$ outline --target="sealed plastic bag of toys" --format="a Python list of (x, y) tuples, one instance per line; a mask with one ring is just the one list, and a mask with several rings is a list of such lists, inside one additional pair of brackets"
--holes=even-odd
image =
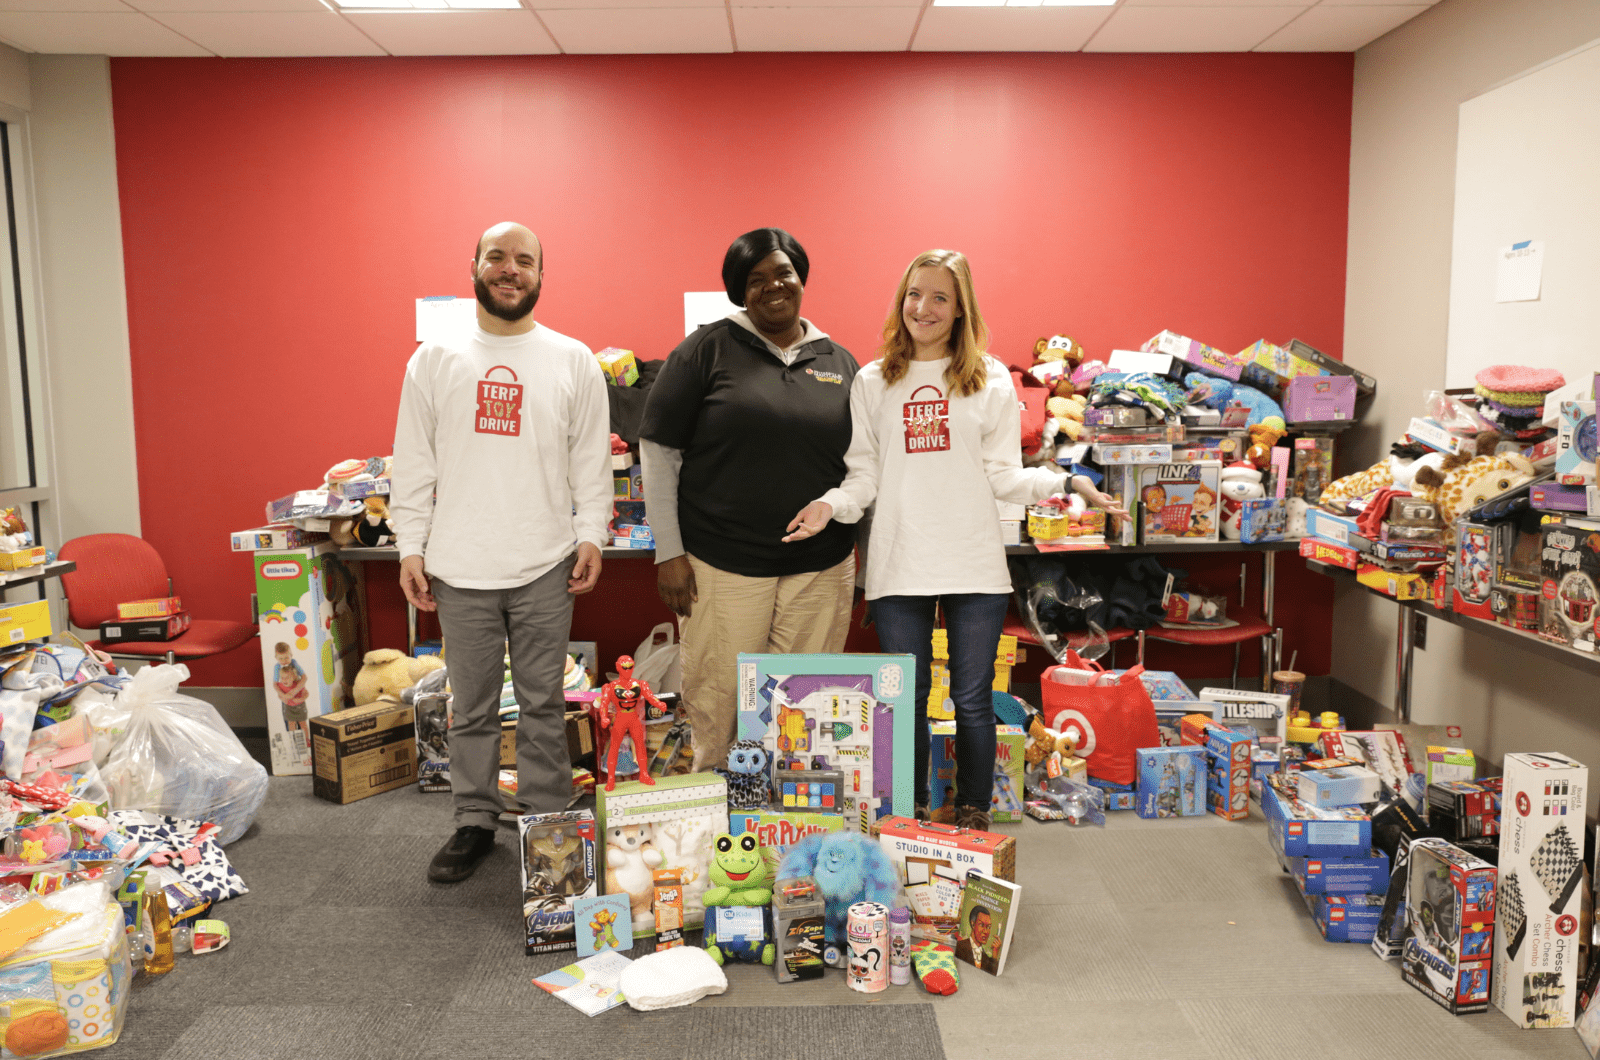
[(1025, 806), (1025, 812), (1036, 820), (1047, 821), (1064, 821), (1073, 826), (1090, 825), (1103, 827), (1105, 823), (1105, 796), (1102, 790), (1091, 785), (1061, 777), (1045, 780), (1040, 788), (1034, 789)]
[(218, 827), (217, 841), (225, 845), (240, 837), (250, 825), (266, 794), (268, 778), (265, 768), (253, 759), (212, 705), (180, 694), (177, 687), (190, 676), (186, 665), (150, 666), (136, 673), (111, 706), (95, 714), (96, 729), (103, 726), (123, 730), (100, 769), (115, 809), (140, 809), (159, 815), (213, 823)]

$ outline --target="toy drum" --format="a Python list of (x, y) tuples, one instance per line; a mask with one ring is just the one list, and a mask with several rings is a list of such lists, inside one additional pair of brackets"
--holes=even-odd
[(888, 940), (888, 909), (880, 903), (862, 902), (849, 906), (847, 923), (848, 963), (848, 983), (851, 988), (866, 993), (880, 992), (887, 988), (889, 967)]

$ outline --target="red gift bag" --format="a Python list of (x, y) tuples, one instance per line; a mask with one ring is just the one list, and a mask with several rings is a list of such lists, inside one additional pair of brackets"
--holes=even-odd
[(1083, 660), (1069, 650), (1062, 666), (1047, 669), (1041, 677), (1043, 712), (1046, 727), (1078, 736), (1078, 756), (1086, 759), (1088, 775), (1111, 783), (1129, 785), (1137, 781), (1137, 750), (1161, 745), (1154, 705), (1140, 678), (1143, 666), (1135, 666), (1111, 684), (1089, 686), (1061, 684), (1051, 678), (1057, 669), (1104, 670), (1096, 664)]

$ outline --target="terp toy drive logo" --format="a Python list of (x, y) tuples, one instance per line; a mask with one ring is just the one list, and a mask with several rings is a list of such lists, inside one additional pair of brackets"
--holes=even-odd
[[(487, 371), (484, 378), (478, 382), (475, 432), (519, 437), (522, 418), (522, 402), (523, 390), (514, 371), (506, 366), (494, 366)], [(504, 371), (512, 378), (510, 383), (496, 381), (492, 377), (496, 371)]]
[[(906, 453), (936, 452), (949, 450), (951, 445), (948, 421), (949, 403), (938, 386), (924, 385), (916, 389), (903, 407)], [(918, 400), (918, 396), (925, 391), (932, 391), (933, 399)]]

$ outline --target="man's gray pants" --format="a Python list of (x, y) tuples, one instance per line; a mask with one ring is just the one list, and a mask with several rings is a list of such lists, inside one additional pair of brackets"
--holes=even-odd
[(508, 589), (485, 590), (458, 588), (432, 577), (431, 586), (443, 635), (453, 700), (449, 744), (455, 827), (474, 826), (495, 829), (502, 806), (498, 783), (501, 731), (499, 715), (507, 642), (513, 688), (520, 711), (516, 741), (517, 797), (526, 813), (557, 812), (566, 809), (573, 783), (565, 729), (564, 670), (574, 599), (568, 591), (568, 578), (577, 561), (575, 553), (529, 584)]

